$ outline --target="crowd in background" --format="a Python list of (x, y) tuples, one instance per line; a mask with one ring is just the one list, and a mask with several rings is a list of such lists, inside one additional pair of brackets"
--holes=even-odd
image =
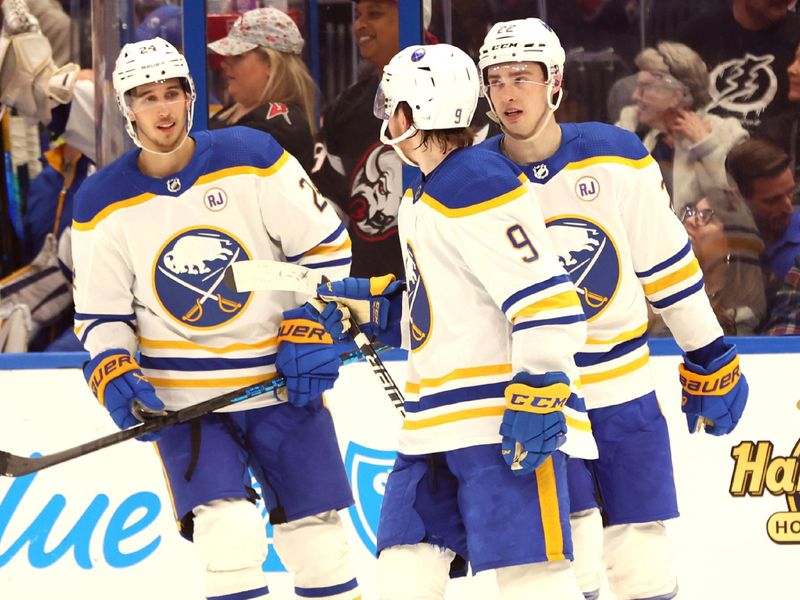
[[(800, 331), (800, 221), (798, 188), (800, 101), (800, 20), (794, 0), (567, 0), (548, 2), (480, 0), (422, 1), (425, 42), (449, 41), (474, 57), (492, 22), (532, 16), (542, 17), (554, 27), (568, 51), (564, 82), (565, 96), (556, 115), (558, 122), (600, 120), (636, 132), (658, 163), (675, 212), (685, 227), (705, 277), (706, 291), (726, 335), (792, 335)], [(353, 276), (403, 274), (396, 218), (402, 191), (402, 165), (394, 151), (379, 142), (379, 122), (371, 112), (381, 70), (399, 49), (397, 0), (366, 0), (349, 3), (319, 3), (322, 53), (320, 78), (316, 83), (308, 70), (309, 54), (300, 2), (209, 1), (208, 10), (230, 15), (226, 20), (213, 15), (208, 22), (227, 25), (209, 27), (209, 128), (243, 125), (269, 132), (311, 172), (315, 185), (335, 204), (353, 239)], [(35, 143), (5, 145), (12, 158), (18, 203), (4, 203), (0, 296), (0, 322), (11, 319), (11, 308), (27, 302), (25, 347), (31, 350), (76, 350), (81, 348), (71, 331), (69, 233), (72, 197), (83, 180), (94, 172), (93, 82), (83, 37), (70, 54), (82, 67), (71, 103), (53, 110), (51, 122), (34, 130)], [(86, 11), (80, 11), (81, 24), (70, 13), (85, 2), (27, 0), (51, 44), (56, 65), (69, 61), (68, 30), (85, 30)], [(135, 39), (160, 36), (181, 48), (181, 6), (155, 0), (135, 2)], [(30, 263), (47, 276), (48, 285), (33, 288), (18, 268)], [(497, 128), (480, 108), (474, 123), (480, 140)], [(668, 333), (655, 313), (651, 321), (651, 336)]]

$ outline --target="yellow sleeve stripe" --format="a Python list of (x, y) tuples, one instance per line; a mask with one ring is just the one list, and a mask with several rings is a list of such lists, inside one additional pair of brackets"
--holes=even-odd
[(652, 156), (648, 154), (640, 159), (632, 159), (619, 156), (598, 156), (589, 158), (579, 161), (569, 163), (563, 168), (566, 170), (575, 170), (582, 169), (589, 166), (600, 164), (607, 164), (612, 163), (619, 164), (637, 169), (643, 169), (655, 161)]
[(197, 344), (188, 341), (176, 340), (156, 340), (145, 338), (139, 338), (139, 344), (142, 349), (170, 349), (193, 350), (207, 352), (215, 354), (224, 354), (232, 352), (258, 350), (277, 345), (278, 340), (277, 336), (257, 342), (251, 343), (235, 343), (220, 347), (215, 347)]
[[(242, 166), (232, 167), (209, 173), (198, 178), (194, 185), (211, 183), (227, 177), (246, 174), (252, 174), (264, 177), (274, 174), (288, 161), (289, 155), (285, 150), (280, 158), (271, 166), (264, 168), (260, 168), (252, 166)], [(135, 206), (156, 198), (157, 194), (146, 193), (111, 204), (103, 209), (88, 222), (73, 221), (73, 228), (82, 231), (88, 231), (94, 228), (103, 220), (118, 210)]]
[(316, 255), (321, 255), (333, 253), (345, 250), (351, 249), (352, 245), (352, 241), (348, 238), (345, 242), (338, 246), (331, 246), (327, 245), (323, 246), (318, 246), (303, 254), (304, 258), (305, 257)]
[(683, 267), (655, 281), (644, 285), (643, 288), (646, 295), (650, 296), (690, 278), (700, 271), (699, 263), (696, 258)]
[(629, 331), (623, 332), (616, 336), (608, 339), (588, 338), (586, 344), (593, 344), (602, 345), (611, 344), (616, 344), (622, 342), (631, 340), (643, 336), (647, 330), (648, 324), (646, 323), (637, 328)]
[(79, 222), (73, 219), (72, 228), (81, 231), (89, 231), (96, 227), (98, 223), (109, 216), (114, 212), (118, 210), (135, 206), (146, 202), (157, 196), (151, 193), (144, 193), (134, 197), (114, 203), (104, 208), (88, 222)]
[(592, 430), (591, 423), (587, 420), (579, 420), (569, 416), (565, 412), (565, 419), (567, 424), (569, 428), (585, 432), (591, 432)]
[(238, 388), (248, 386), (262, 382), (273, 376), (274, 373), (243, 377), (225, 378), (197, 379), (157, 378), (147, 377), (148, 381), (155, 387), (166, 388)]
[(581, 373), (581, 380), (584, 385), (598, 383), (620, 377), (634, 371), (647, 365), (649, 358), (649, 351), (647, 353), (631, 362), (609, 370), (593, 373)]
[(520, 318), (534, 316), (542, 312), (581, 306), (580, 300), (577, 294), (574, 290), (570, 290), (551, 296), (525, 307), (519, 311), (512, 317), (512, 322)]
[(527, 194), (528, 190), (525, 185), (522, 185), (512, 190), (494, 198), (465, 207), (459, 208), (451, 208), (446, 206), (427, 194), (421, 196), (420, 200), (438, 212), (450, 218), (458, 218), (473, 215), (496, 208), (511, 202)]
[(284, 150), (279, 159), (269, 167), (262, 168), (251, 166), (241, 166), (231, 167), (203, 175), (197, 180), (196, 184), (202, 184), (211, 183), (230, 176), (253, 174), (264, 177), (273, 175), (285, 165), (289, 158), (289, 153)]
[(542, 527), (545, 544), (545, 552), (548, 560), (565, 560), (563, 531), (561, 525), (561, 518), (556, 479), (552, 456), (546, 459), (535, 471)]
[(425, 419), (415, 420), (410, 420), (406, 417), (402, 428), (406, 430), (416, 430), (468, 419), (486, 417), (494, 417), (501, 416), (505, 410), (505, 406), (492, 406), (488, 407), (478, 408), (459, 411)]
[(443, 376), (436, 378), (423, 378), (418, 383), (408, 382), (405, 387), (406, 391), (410, 393), (419, 393), (422, 388), (429, 388), (438, 387), (448, 382), (460, 379), (497, 375), (511, 374), (512, 370), (511, 364), (499, 364), (497, 365), (482, 366), (457, 369)]

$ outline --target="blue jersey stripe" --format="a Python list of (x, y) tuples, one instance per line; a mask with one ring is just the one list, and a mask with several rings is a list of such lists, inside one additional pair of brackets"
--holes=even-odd
[(266, 366), (274, 364), (276, 359), (276, 354), (244, 358), (194, 358), (172, 357), (157, 357), (141, 355), (140, 367), (151, 369), (178, 371), (189, 371), (193, 372), (206, 371), (241, 369)]
[(135, 314), (131, 313), (126, 315), (106, 314), (96, 313), (75, 313), (75, 318), (78, 320), (91, 320), (120, 321), (131, 321), (135, 320)]
[(585, 367), (592, 366), (622, 357), (647, 344), (648, 339), (647, 333), (639, 337), (620, 343), (607, 352), (603, 353), (599, 352), (595, 353), (591, 352), (579, 352), (575, 354), (575, 362), (578, 367)]
[(460, 388), (428, 395), (421, 397), (418, 403), (412, 402), (406, 403), (405, 408), (408, 413), (418, 413), (427, 410), (466, 401), (480, 400), (490, 398), (502, 398), (508, 382), (503, 382)]
[(314, 588), (309, 588), (295, 587), (295, 592), (297, 596), (304, 598), (323, 598), (330, 597), (355, 589), (357, 586), (357, 580), (354, 578), (344, 583), (330, 586)]
[(676, 263), (686, 256), (691, 250), (691, 242), (687, 241), (686, 245), (677, 253), (673, 256), (658, 264), (646, 271), (642, 272), (637, 272), (636, 275), (640, 278), (646, 278)]
[(565, 283), (569, 283), (572, 281), (565, 275), (557, 275), (545, 281), (533, 285), (523, 289), (513, 294), (502, 303), (501, 310), (505, 313), (514, 304), (527, 296), (533, 295), (548, 288)]
[(577, 323), (585, 321), (585, 314), (581, 314), (577, 315), (570, 315), (562, 317), (544, 319), (531, 321), (527, 321), (513, 325), (512, 333), (514, 333), (527, 329), (544, 326), (555, 325), (561, 325)]
[(659, 309), (663, 309), (672, 305), (698, 291), (703, 290), (704, 282), (702, 279), (690, 287), (656, 302), (651, 302), (652, 306)]

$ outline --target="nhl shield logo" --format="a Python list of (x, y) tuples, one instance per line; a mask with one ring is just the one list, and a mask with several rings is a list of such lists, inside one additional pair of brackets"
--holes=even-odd
[(351, 441), (347, 448), (345, 459), (345, 466), (353, 491), (355, 502), (349, 509), (350, 516), (359, 537), (367, 549), (374, 554), (377, 549), (377, 532), (380, 513), (387, 479), (396, 457), (396, 452), (369, 448)]

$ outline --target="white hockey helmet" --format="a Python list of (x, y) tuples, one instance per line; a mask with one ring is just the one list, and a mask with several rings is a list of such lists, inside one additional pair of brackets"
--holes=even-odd
[[(480, 91), (480, 84), (476, 67), (471, 58), (459, 48), (446, 44), (424, 46), (418, 45), (407, 47), (394, 56), (384, 68), (382, 78), (374, 101), (374, 115), (384, 121), (381, 132), (381, 142), (394, 145), (413, 135), (419, 130), (425, 131), (468, 127), (475, 112)], [(387, 139), (386, 134), (388, 121), (403, 100), (409, 105), (412, 113), (412, 126), (402, 135), (394, 139)]]
[(116, 61), (112, 77), (117, 103), (126, 121), (126, 131), (136, 145), (142, 147), (131, 119), (132, 112), (128, 103), (127, 93), (140, 85), (178, 78), (183, 81), (184, 88), (190, 97), (186, 128), (188, 133), (192, 126), (194, 106), (196, 95), (193, 81), (186, 60), (173, 45), (159, 37), (136, 42), (129, 43), (122, 47)]
[(546, 75), (546, 83), (548, 87), (548, 102), (552, 110), (556, 109), (561, 99), (561, 89), (556, 100), (552, 100), (553, 95), (562, 82), (566, 55), (558, 37), (548, 24), (537, 18), (527, 18), (497, 23), (490, 29), (479, 51), (479, 66), (482, 84), (487, 97), (488, 75), (489, 67), (505, 63), (522, 62), (534, 62), (543, 65)]

